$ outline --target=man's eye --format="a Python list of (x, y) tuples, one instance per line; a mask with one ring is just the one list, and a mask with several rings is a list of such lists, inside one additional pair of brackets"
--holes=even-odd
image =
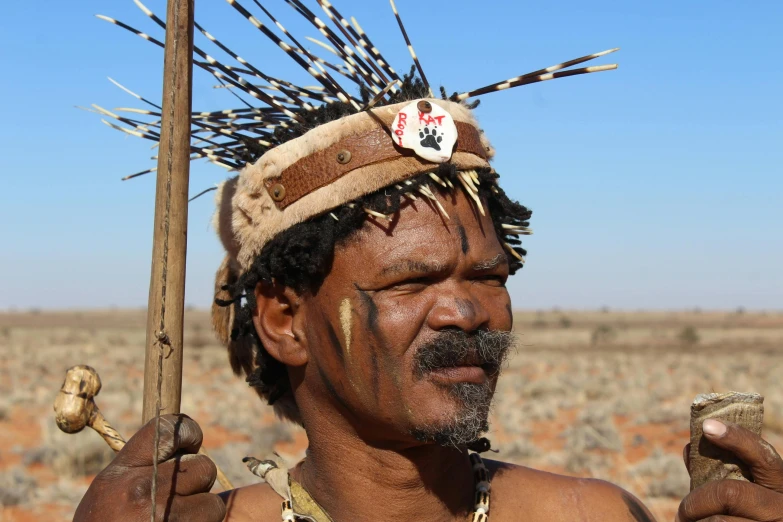
[(474, 278), (474, 281), (480, 282), (491, 285), (496, 286), (505, 286), (507, 278), (501, 275), (485, 275)]
[(416, 277), (418, 278), (414, 278), (408, 279), (398, 284), (407, 285), (426, 285), (430, 283), (430, 279), (425, 277)]
[(417, 277), (403, 280), (392, 284), (389, 288), (402, 289), (416, 289), (424, 287), (431, 283), (431, 279), (426, 277)]

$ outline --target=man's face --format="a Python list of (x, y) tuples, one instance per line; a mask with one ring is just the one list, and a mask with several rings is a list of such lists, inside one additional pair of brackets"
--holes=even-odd
[(297, 393), (301, 408), (327, 415), (338, 409), (364, 439), (382, 445), (408, 443), (414, 439), (454, 445), (471, 441), (487, 428), (487, 417), (499, 370), (511, 340), (512, 313), (505, 283), (508, 276), (508, 262), (489, 216), (481, 216), (460, 189), (440, 199), (450, 218), (446, 219), (422, 199), (405, 206), (393, 222), (371, 221), (345, 243), (336, 248), (332, 269), (315, 295), (303, 298), (301, 308), (306, 318), (307, 365), (293, 374), (314, 410), (304, 405)]

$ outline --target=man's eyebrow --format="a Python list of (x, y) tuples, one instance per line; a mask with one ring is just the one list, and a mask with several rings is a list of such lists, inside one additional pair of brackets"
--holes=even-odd
[(481, 261), (473, 265), (472, 269), (475, 271), (483, 271), (490, 270), (502, 264), (508, 264), (507, 257), (501, 253), (492, 258)]
[(443, 265), (440, 263), (429, 263), (418, 260), (404, 259), (385, 267), (381, 270), (380, 275), (404, 273), (435, 273), (443, 270)]

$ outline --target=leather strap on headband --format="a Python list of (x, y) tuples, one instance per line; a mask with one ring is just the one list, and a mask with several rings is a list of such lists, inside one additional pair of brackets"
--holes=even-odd
[[(310, 193), (330, 183), (356, 169), (370, 165), (377, 165), (382, 169), (384, 163), (403, 157), (414, 157), (421, 165), (421, 169), (411, 173), (413, 175), (437, 168), (438, 164), (416, 157), (413, 151), (398, 147), (390, 137), (387, 130), (379, 125), (364, 133), (348, 136), (328, 147), (302, 158), (287, 168), (278, 176), (265, 180), (264, 184), (277, 208), (281, 210)], [(482, 143), (479, 130), (469, 123), (456, 121), (458, 136), (454, 151), (471, 153), (485, 160), (489, 157)]]

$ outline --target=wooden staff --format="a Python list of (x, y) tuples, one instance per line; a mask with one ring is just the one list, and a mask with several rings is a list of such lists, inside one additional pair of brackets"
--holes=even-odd
[(181, 401), (183, 348), (183, 336), (190, 150), (190, 117), (192, 101), (192, 65), (194, 18), (194, 0), (168, 0), (167, 8), (160, 144), (158, 157), (152, 261), (146, 336), (142, 423), (156, 417), (156, 424), (151, 495), (151, 522), (156, 520), (157, 470), (159, 449), (159, 417), (165, 413), (179, 413)]
[(156, 191), (152, 262), (147, 323), (142, 422), (146, 422), (160, 414), (179, 413), (181, 400), (184, 306), (190, 149), (190, 120), (192, 93), (192, 64), (194, 17), (194, 0), (168, 0), (166, 25), (162, 113)]

